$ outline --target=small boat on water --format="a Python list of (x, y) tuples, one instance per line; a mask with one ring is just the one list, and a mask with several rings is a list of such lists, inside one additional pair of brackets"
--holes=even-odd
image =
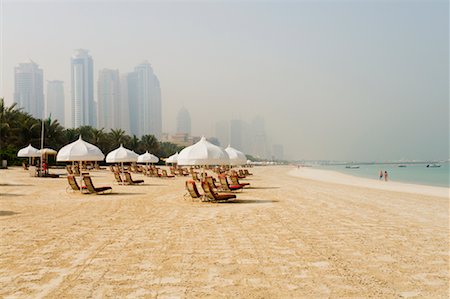
[(353, 169), (358, 169), (361, 167), (358, 165), (348, 165), (344, 168)]
[(405, 166), (407, 165), (402, 164), (397, 166), (403, 168), (408, 166)]
[(425, 167), (430, 168), (434, 168), (441, 167), (441, 165), (436, 163), (433, 163), (429, 164)]

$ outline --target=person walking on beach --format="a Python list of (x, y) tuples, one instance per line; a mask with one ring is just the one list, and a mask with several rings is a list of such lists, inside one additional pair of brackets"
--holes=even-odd
[(384, 171), (384, 177), (385, 181), (388, 181), (388, 175), (387, 171)]
[(380, 180), (384, 179), (383, 178), (383, 172), (384, 171), (380, 170), (379, 177)]

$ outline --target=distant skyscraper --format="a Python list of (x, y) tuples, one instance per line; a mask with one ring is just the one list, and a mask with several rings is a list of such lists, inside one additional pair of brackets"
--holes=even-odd
[(49, 116), (51, 115), (51, 120), (56, 119), (61, 125), (65, 126), (65, 99), (64, 92), (63, 81), (53, 80), (55, 81), (47, 81), (47, 94), (46, 111), (46, 115)]
[(215, 124), (215, 136), (219, 141), (221, 146), (223, 147), (227, 147), (230, 143), (230, 125), (228, 121), (220, 121)]
[(21, 63), (14, 69), (15, 73), (15, 84), (14, 101), (26, 112), (37, 118), (44, 118), (44, 107), (43, 80), (43, 71), (36, 63), (32, 62), (26, 63)]
[(265, 128), (265, 123), (264, 118), (260, 117), (262, 116), (258, 116), (253, 119), (252, 124), (253, 145), (252, 154), (260, 158), (269, 158), (268, 148), (267, 141), (267, 136)]
[(185, 107), (182, 107), (179, 112), (177, 118), (177, 133), (180, 134), (184, 134), (191, 135), (191, 120), (190, 115), (188, 111)]
[(282, 145), (278, 144), (274, 144), (273, 147), (273, 159), (276, 160), (283, 160), (284, 158), (284, 149)]
[(160, 138), (162, 131), (161, 102), (161, 94), (159, 81), (153, 71), (152, 66), (147, 62), (145, 62), (137, 66), (136, 65), (134, 72), (128, 74), (127, 82), (130, 119), (130, 130), (132, 134), (139, 136), (150, 134)]
[(98, 84), (98, 128), (104, 128), (108, 131), (111, 129), (122, 129), (121, 115), (124, 113), (121, 109), (120, 82), (118, 70), (102, 69), (104, 70), (99, 71)]
[(234, 119), (236, 120), (231, 120), (230, 125), (230, 145), (235, 148), (242, 151), (243, 149), (243, 124), (241, 120), (238, 120)]
[(89, 54), (88, 50), (78, 49), (75, 54), (71, 59), (71, 95), (72, 103), (71, 107), (72, 127), (76, 128), (85, 125), (96, 126), (96, 104), (94, 101), (93, 62), (92, 58)]

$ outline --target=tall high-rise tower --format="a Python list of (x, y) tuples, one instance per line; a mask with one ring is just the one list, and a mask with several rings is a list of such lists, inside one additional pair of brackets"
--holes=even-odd
[(88, 51), (83, 49), (78, 49), (75, 54), (71, 59), (71, 95), (72, 103), (71, 107), (72, 127), (76, 128), (85, 125), (96, 126), (96, 108), (93, 95), (94, 95), (93, 76), (93, 61)]
[(55, 81), (47, 81), (47, 90), (46, 113), (48, 117), (51, 113), (52, 119), (57, 119), (60, 124), (64, 126), (65, 124), (65, 101), (64, 92), (63, 81), (53, 80)]
[(185, 107), (182, 107), (179, 112), (177, 116), (177, 132), (175, 133), (182, 134), (186, 134), (190, 136), (191, 134), (191, 120), (190, 115), (188, 111)]
[(119, 74), (118, 70), (104, 69), (99, 72), (98, 85), (98, 128), (104, 128), (108, 131), (111, 129), (118, 129), (122, 128), (121, 116), (123, 112), (121, 108), (120, 83)]
[(37, 118), (44, 118), (44, 105), (43, 82), (43, 70), (34, 62), (30, 61), (29, 63), (21, 63), (14, 69), (15, 73), (15, 84), (14, 101), (26, 112)]
[(144, 62), (137, 66), (136, 65), (134, 72), (128, 74), (127, 82), (128, 88), (128, 95), (130, 118), (130, 130), (132, 134), (139, 136), (150, 134), (160, 138), (162, 131), (161, 102), (161, 93), (159, 81), (153, 71), (151, 66), (148, 62)]

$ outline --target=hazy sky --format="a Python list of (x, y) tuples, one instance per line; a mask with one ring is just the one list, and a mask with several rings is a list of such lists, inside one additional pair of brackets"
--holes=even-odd
[(163, 131), (174, 131), (177, 112), (183, 104), (191, 112), (193, 135), (213, 135), (215, 121), (236, 118), (250, 120), (257, 115), (264, 116), (271, 143), (283, 143), (287, 157), (300, 159), (373, 160), (413, 159), (449, 159), (449, 7), (447, 1), (291, 1), (173, 2), (130, 1), (122, 2), (98, 1), (19, 2), (3, 0), (2, 23), (2, 70), (1, 94), (8, 103), (12, 102), (14, 85), (13, 67), (31, 58), (43, 68), (45, 80), (64, 80), (67, 99), (70, 94), (70, 58), (76, 48), (90, 49), (93, 59), (96, 78), (101, 68), (114, 68), (125, 74), (144, 59), (150, 62), (161, 83), (163, 111)]

